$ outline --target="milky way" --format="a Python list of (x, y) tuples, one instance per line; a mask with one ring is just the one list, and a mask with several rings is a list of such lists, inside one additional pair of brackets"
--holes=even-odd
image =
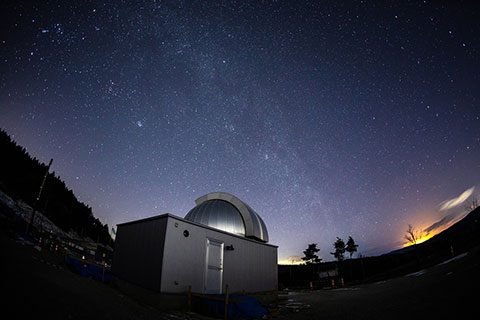
[(94, 215), (110, 225), (169, 212), (183, 217), (201, 195), (215, 191), (231, 192), (254, 208), (266, 222), (271, 243), (279, 245), (279, 257), (299, 256), (309, 243), (317, 242), (323, 259), (330, 259), (335, 237), (354, 237), (362, 254), (378, 254), (401, 246), (408, 222), (424, 229), (456, 210), (463, 210), (463, 204), (444, 214), (438, 205), (474, 186), (472, 197), (479, 196), (480, 174), (480, 6), (474, 3), (415, 1), (170, 1), (40, 1), (35, 4), (12, 1), (1, 1), (0, 126), (40, 161), (54, 160), (52, 167), (82, 201), (92, 206)]

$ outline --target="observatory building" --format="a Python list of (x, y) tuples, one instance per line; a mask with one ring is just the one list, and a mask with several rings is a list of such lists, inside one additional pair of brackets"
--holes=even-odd
[(277, 287), (277, 246), (268, 243), (268, 232), (265, 224), (259, 215), (249, 206), (233, 195), (221, 192), (214, 192), (196, 199), (196, 206), (190, 210), (183, 219), (168, 213), (150, 218), (119, 224), (117, 230), (112, 271), (115, 278), (161, 293), (185, 293), (191, 285), (192, 292), (203, 293), (223, 293), (228, 283), (230, 292), (248, 292), (252, 293), (274, 291)]

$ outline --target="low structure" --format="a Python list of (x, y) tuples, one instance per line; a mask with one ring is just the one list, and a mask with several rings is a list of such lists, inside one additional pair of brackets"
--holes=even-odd
[(268, 233), (264, 222), (254, 210), (233, 195), (219, 192), (206, 195), (196, 200), (197, 205), (183, 218), (169, 214), (165, 214), (141, 220), (118, 224), (112, 270), (114, 276), (130, 283), (162, 293), (183, 293), (189, 290), (199, 293), (223, 293), (228, 283), (230, 292), (246, 292), (253, 293), (273, 291), (277, 289), (277, 246), (268, 244)]

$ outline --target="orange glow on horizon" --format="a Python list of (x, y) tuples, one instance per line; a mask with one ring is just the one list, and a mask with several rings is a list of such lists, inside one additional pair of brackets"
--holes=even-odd
[(283, 265), (297, 265), (305, 263), (301, 258), (302, 257), (288, 257), (286, 258), (279, 258), (277, 262), (278, 264)]
[[(427, 235), (425, 235), (421, 237), (417, 240), (415, 244), (419, 244), (424, 242), (430, 239), (434, 236), (441, 232), (437, 232), (435, 233), (431, 233)], [(403, 247), (407, 247), (413, 245), (412, 243), (408, 242), (403, 245)]]
[[(428, 234), (424, 234), (417, 240), (416, 244), (420, 244), (428, 240), (447, 229), (451, 226), (456, 223), (457, 220), (454, 220), (440, 228)], [(408, 242), (403, 245), (403, 247), (407, 247), (413, 245), (412, 243)]]

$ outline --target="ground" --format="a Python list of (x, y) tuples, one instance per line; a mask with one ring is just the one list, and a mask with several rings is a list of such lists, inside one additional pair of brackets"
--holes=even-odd
[(65, 267), (62, 257), (46, 250), (37, 251), (34, 246), (25, 243), (12, 234), (8, 235), (1, 229), (0, 240), (2, 252), (2, 275), (5, 280), (2, 283), (3, 296), (7, 295), (2, 304), (4, 314), (11, 314), (13, 319), (26, 319), (39, 316), (49, 319), (195, 319), (199, 318), (180, 312), (164, 312), (130, 298), (108, 285), (77, 275)]
[[(459, 316), (466, 313), (475, 312), (480, 276), (480, 248), (475, 248), (467, 253), (459, 256), (452, 260), (412, 274), (380, 282), (342, 288), (311, 291), (282, 292), (279, 296), (278, 304), (270, 306), (273, 312), (268, 318), (289, 319), (340, 319), (423, 318), (441, 315), (445, 317), (450, 314)], [(12, 314), (14, 319), (25, 319), (34, 316), (40, 316), (52, 319), (201, 319), (201, 316), (180, 311), (172, 312), (159, 310), (128, 297), (112, 287), (87, 278), (83, 278), (66, 269), (60, 256), (46, 250), (38, 251), (34, 247), (21, 241), (14, 233), (0, 229), (0, 239), (2, 258), (2, 292), (8, 297), (4, 301), (4, 314)]]
[(378, 282), (363, 285), (326, 290), (295, 292), (288, 292), (279, 297), (284, 301), (280, 305), (289, 312), (280, 313), (280, 318), (291, 319), (406, 319), (411, 318), (418, 319), (459, 317), (466, 314), (471, 318), (473, 314), (477, 314), (479, 299), (478, 289), (480, 284), (480, 248), (476, 248), (466, 253), (458, 256), (433, 267), (400, 277)]

